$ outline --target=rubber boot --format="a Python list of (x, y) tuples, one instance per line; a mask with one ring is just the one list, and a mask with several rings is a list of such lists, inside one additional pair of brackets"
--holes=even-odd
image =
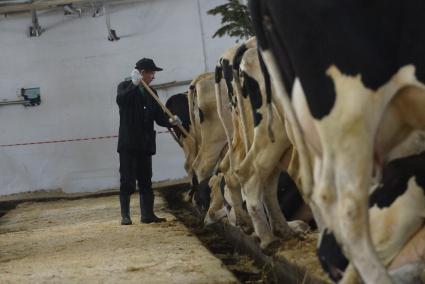
[(120, 198), (121, 214), (122, 219), (121, 220), (121, 225), (131, 225), (132, 223), (132, 221), (130, 217), (130, 197), (132, 196), (128, 195), (120, 194)]
[(156, 216), (153, 211), (154, 199), (154, 198), (153, 194), (141, 194), (140, 197), (141, 218), (141, 223), (156, 223), (165, 222), (166, 220), (165, 218), (161, 218)]

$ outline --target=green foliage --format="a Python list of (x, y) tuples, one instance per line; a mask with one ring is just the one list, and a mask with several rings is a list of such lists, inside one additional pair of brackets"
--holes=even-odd
[(236, 37), (240, 39), (247, 39), (255, 34), (252, 25), (252, 23), (247, 6), (242, 4), (237, 0), (228, 0), (228, 3), (218, 6), (206, 12), (210, 15), (216, 15), (221, 14), (222, 18), (221, 22), (222, 26), (217, 30), (213, 36), (213, 38), (217, 36), (220, 37), (224, 36), (226, 34), (232, 37)]

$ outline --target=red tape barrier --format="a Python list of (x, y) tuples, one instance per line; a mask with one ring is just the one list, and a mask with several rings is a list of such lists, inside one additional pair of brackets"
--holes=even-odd
[[(107, 139), (116, 138), (119, 136), (115, 135), (111, 135), (113, 136), (101, 136), (97, 137), (81, 138), (74, 139), (58, 140), (49, 141), (31, 142), (26, 143), (8, 144), (0, 145), (0, 147), (10, 147), (21, 146), (34, 145), (45, 144), (62, 143), (66, 142), (83, 141), (94, 140)], [(157, 134), (167, 133), (170, 131), (158, 131)]]

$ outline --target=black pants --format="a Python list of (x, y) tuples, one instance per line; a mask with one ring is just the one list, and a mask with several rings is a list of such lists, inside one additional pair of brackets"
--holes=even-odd
[(120, 159), (120, 195), (130, 195), (135, 192), (136, 186), (136, 179), (141, 199), (144, 197), (147, 199), (153, 199), (152, 182), (151, 183), (152, 175), (152, 156), (150, 155), (134, 151), (122, 151), (119, 153)]

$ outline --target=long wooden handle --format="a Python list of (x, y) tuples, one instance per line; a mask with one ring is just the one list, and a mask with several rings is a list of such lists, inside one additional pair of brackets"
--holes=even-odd
[[(142, 80), (139, 81), (148, 92), (156, 101), (167, 115), (172, 119), (174, 119), (174, 114), (169, 110), (164, 105), (159, 98), (146, 83)], [(176, 125), (185, 136), (190, 138), (190, 139), (194, 140), (194, 139), (186, 130), (181, 124), (178, 124)]]

